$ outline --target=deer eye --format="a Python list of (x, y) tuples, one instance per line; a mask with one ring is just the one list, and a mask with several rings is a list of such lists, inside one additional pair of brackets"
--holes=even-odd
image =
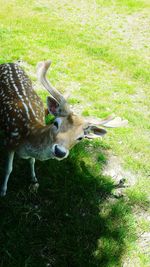
[(83, 136), (78, 138), (77, 137), (77, 141), (81, 141), (84, 137)]

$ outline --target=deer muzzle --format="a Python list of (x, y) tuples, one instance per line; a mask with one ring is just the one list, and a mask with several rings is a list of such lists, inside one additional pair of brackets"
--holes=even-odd
[(53, 153), (56, 159), (60, 159), (58, 160), (66, 158), (68, 156), (69, 152), (65, 147), (61, 145), (55, 144), (53, 147)]

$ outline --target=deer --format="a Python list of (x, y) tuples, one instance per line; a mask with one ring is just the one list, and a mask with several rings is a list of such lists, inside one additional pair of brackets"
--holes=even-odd
[(5, 196), (7, 191), (7, 186), (10, 175), (13, 169), (13, 164), (15, 152), (21, 158), (29, 160), (31, 171), (31, 182), (34, 186), (39, 186), (35, 171), (35, 160), (39, 160), (41, 161), (51, 159), (62, 160), (68, 157), (71, 148), (85, 138), (91, 139), (104, 136), (107, 132), (105, 128), (126, 126), (128, 120), (123, 120), (119, 117), (110, 116), (104, 119), (90, 118), (85, 118), (74, 113), (65, 97), (55, 88), (51, 84), (46, 77), (47, 72), (51, 64), (51, 60), (48, 60), (37, 63), (37, 78), (43, 86), (49, 93), (47, 97), (47, 111), (54, 116), (54, 121), (51, 123), (46, 125), (45, 120), (45, 108), (43, 102), (34, 89), (31, 80), (20, 65), (16, 63), (5, 63), (0, 65), (0, 128), (4, 133), (5, 146), (7, 151), (7, 157), (5, 171), (0, 191), (0, 196)]

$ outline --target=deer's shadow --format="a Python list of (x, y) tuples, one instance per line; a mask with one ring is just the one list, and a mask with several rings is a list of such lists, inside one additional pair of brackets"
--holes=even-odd
[(114, 184), (109, 177), (103, 176), (101, 172), (97, 175), (93, 175), (92, 171), (81, 158), (74, 156), (59, 162), (53, 160), (37, 163), (37, 171), (40, 178), (40, 188), (37, 194), (29, 192), (28, 187), (28, 183), (29, 169), (26, 161), (15, 161), (15, 166), (14, 171), (10, 179), (8, 194), (5, 198), (0, 200), (0, 244), (1, 255), (0, 259), (1, 267), (12, 266), (33, 266), (79, 267), (120, 266), (122, 257), (126, 248), (126, 241), (129, 235), (130, 229), (129, 223), (131, 214), (130, 208), (124, 199), (113, 199), (111, 196), (114, 188)]

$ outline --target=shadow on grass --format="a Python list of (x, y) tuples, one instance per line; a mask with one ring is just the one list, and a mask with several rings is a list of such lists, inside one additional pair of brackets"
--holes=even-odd
[[(103, 176), (100, 171), (98, 175), (94, 175), (91, 168), (79, 157), (77, 152), (84, 148), (81, 146), (67, 159), (61, 162), (53, 161), (37, 162), (37, 173), (40, 178), (40, 188), (38, 194), (30, 193), (28, 189), (29, 181), (29, 169), (27, 161), (15, 161), (14, 171), (11, 177), (9, 184), (8, 195), (4, 198), (0, 200), (0, 267), (24, 267), (42, 267), (46, 266), (65, 267), (80, 267), (121, 266), (121, 259), (125, 252), (127, 243), (129, 242), (132, 225), (132, 217), (130, 208), (124, 199), (113, 199), (111, 195), (114, 185), (110, 178)], [(2, 169), (4, 161), (1, 156), (0, 174), (2, 174)], [(98, 165), (104, 164), (104, 158), (100, 157)]]

